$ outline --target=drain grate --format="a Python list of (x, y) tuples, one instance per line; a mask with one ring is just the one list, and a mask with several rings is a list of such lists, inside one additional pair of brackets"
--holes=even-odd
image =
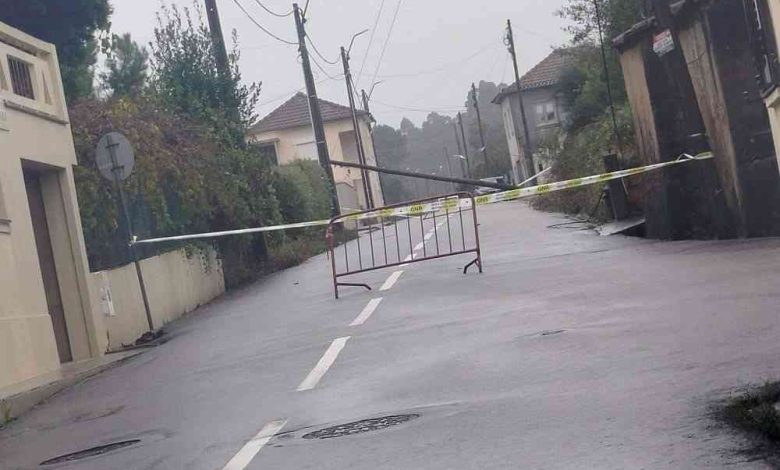
[(50, 459), (45, 461), (40, 464), (42, 466), (47, 466), (84, 459), (90, 457), (102, 455), (107, 453), (134, 445), (142, 441), (139, 439), (134, 439), (107, 444), (75, 452)]
[(397, 415), (368, 419), (327, 428), (310, 433), (303, 436), (304, 439), (327, 439), (341, 437), (384, 429), (390, 427), (405, 423), (421, 416), (418, 414), (405, 414), (403, 415)]

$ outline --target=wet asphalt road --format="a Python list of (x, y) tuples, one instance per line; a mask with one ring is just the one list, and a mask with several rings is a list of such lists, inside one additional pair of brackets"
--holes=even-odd
[[(141, 438), (140, 445), (52, 468), (83, 469), (221, 469), (225, 468), (272, 469), (596, 469), (765, 468), (737, 452), (741, 439), (714, 424), (708, 416), (712, 403), (745, 385), (779, 378), (780, 240), (666, 243), (619, 237), (604, 238), (587, 231), (546, 228), (562, 218), (532, 211), (519, 202), (480, 208), (484, 275), (460, 273), (469, 256), (408, 265), (389, 290), (378, 291), (395, 269), (361, 275), (375, 290), (346, 288), (340, 301), (333, 300), (328, 261), (322, 256), (227, 296), (171, 326), (171, 341), (55, 397), (0, 433), (0, 469), (31, 469), (50, 457), (108, 442)], [(415, 413), (419, 418), (382, 430), (329, 439), (302, 439), (309, 432), (362, 419)], [(352, 326), (371, 300), (382, 297), (361, 324)], [(270, 424), (274, 436), (257, 435)]]

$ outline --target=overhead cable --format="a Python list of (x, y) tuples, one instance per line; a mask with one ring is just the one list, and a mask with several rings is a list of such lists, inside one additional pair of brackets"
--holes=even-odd
[(233, 1), (249, 19), (260, 29), (268, 35), (277, 40), (285, 44), (292, 45), (298, 45), (298, 43), (293, 41), (289, 41), (282, 38), (274, 34), (264, 27), (254, 18), (251, 15), (241, 4), (238, 0), (233, 0)]

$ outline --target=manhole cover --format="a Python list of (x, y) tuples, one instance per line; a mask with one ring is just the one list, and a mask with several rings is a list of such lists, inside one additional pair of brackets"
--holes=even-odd
[(316, 431), (303, 436), (304, 439), (327, 439), (374, 431), (383, 429), (404, 423), (420, 417), (420, 414), (404, 414), (363, 420), (331, 427)]
[(141, 442), (140, 439), (134, 439), (102, 445), (53, 458), (45, 461), (40, 464), (42, 466), (51, 465), (74, 461), (105, 454), (113, 451), (131, 446)]

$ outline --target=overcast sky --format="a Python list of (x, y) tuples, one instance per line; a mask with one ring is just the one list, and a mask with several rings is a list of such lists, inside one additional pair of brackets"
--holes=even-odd
[[(552, 47), (566, 43), (567, 35), (561, 31), (562, 21), (553, 14), (565, 0), (402, 0), (383, 58), (379, 61), (399, 0), (311, 0), (307, 16), (309, 36), (327, 60), (337, 60), (340, 45), (347, 46), (353, 34), (365, 29), (372, 30), (381, 7), (381, 14), (369, 49), (370, 32), (359, 37), (353, 47), (351, 65), (358, 88), (370, 88), (374, 75), (384, 82), (376, 86), (372, 99), (372, 112), (380, 122), (397, 127), (402, 117), (406, 116), (419, 124), (430, 110), (450, 115), (462, 107), (470, 82), (481, 80), (511, 83), (513, 74), (510, 59), (502, 40), (506, 18), (513, 20), (521, 74), (546, 56)], [(304, 85), (296, 47), (280, 43), (266, 34), (250, 21), (234, 2), (241, 4), (256, 21), (284, 40), (293, 41), (296, 37), (293, 17), (277, 18), (265, 12), (255, 0), (217, 0), (225, 36), (234, 29), (238, 32), (242, 74), (246, 81), (262, 81), (262, 94), (257, 111), (262, 118)], [(112, 32), (117, 33), (129, 32), (139, 42), (145, 44), (151, 41), (161, 0), (112, 0), (114, 9)], [(332, 80), (314, 66), (320, 98), (347, 104), (344, 79)], [(292, 3), (284, 0), (260, 0), (262, 4), (279, 13), (287, 13)], [(330, 76), (337, 77), (342, 72), (341, 63), (330, 65), (315, 56)], [(165, 0), (183, 6), (191, 6), (193, 0)]]

